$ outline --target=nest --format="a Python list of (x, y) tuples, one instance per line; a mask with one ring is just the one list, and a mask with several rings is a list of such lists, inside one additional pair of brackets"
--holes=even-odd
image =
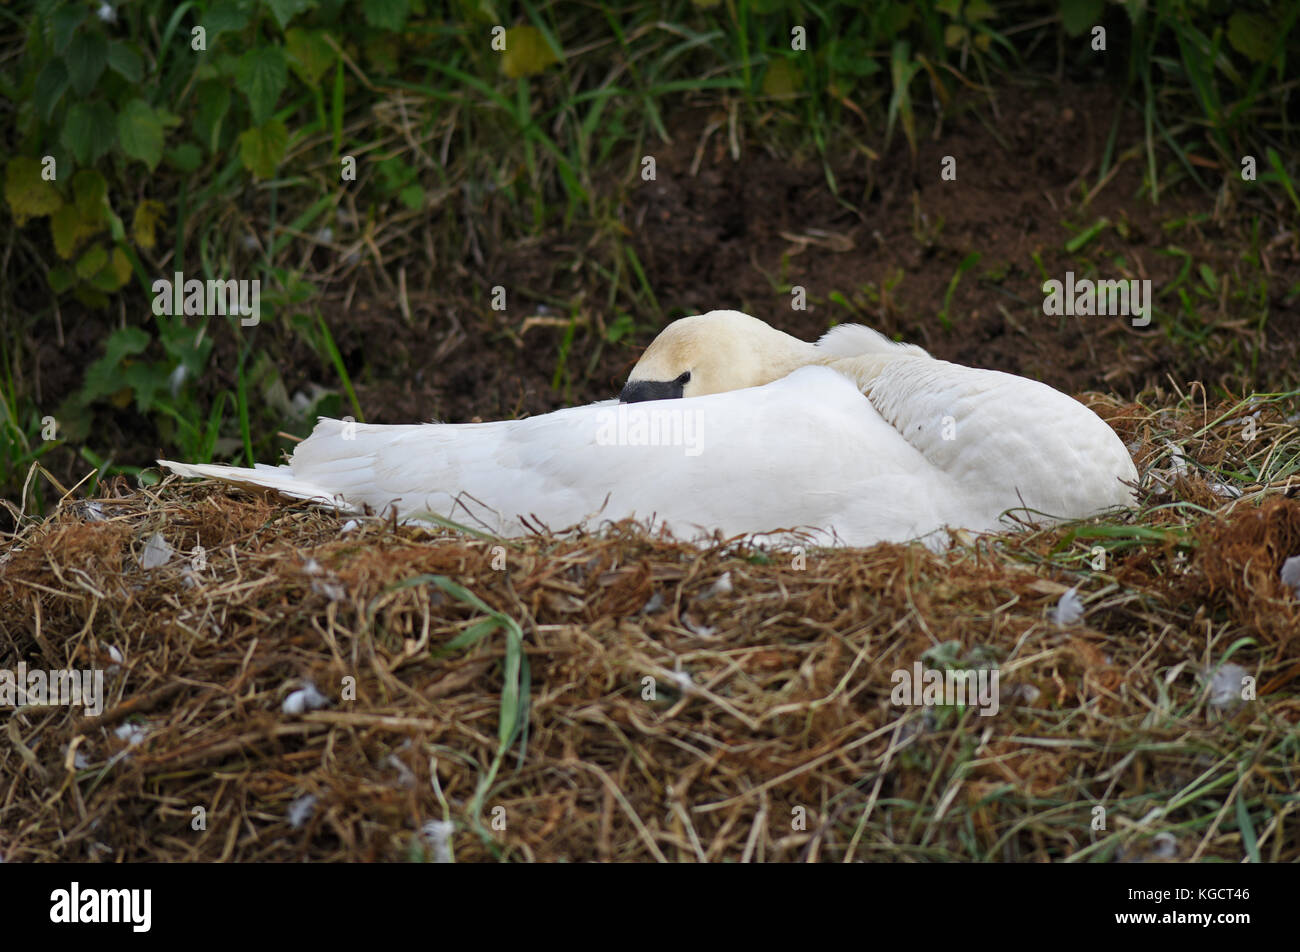
[[(762, 551), (731, 539), (691, 546), (633, 525), (504, 541), (351, 517), (208, 483), (111, 484), (94, 501), (67, 500), (45, 519), (23, 517), (0, 555), (0, 667), (103, 671), (103, 711), (46, 702), (8, 713), (0, 760), (0, 858), (9, 861), (947, 861), (1300, 860), (1296, 805), (1300, 604), (1278, 577), (1283, 560), (1300, 552), (1300, 502), (1290, 499), (1290, 473), (1246, 464), (1293, 442), (1296, 431), (1270, 404), (1249, 444), (1202, 406), (1157, 411), (1095, 398), (1092, 405), (1136, 448), (1146, 500), (1135, 516), (979, 537), (957, 532), (947, 552), (887, 543), (863, 550)], [(997, 714), (973, 703), (896, 704), (897, 673), (925, 669), (998, 671)], [(1214, 480), (1231, 466), (1262, 478), (1229, 500)], [(1236, 664), (1250, 681), (1244, 697), (1221, 696), (1213, 678)]]

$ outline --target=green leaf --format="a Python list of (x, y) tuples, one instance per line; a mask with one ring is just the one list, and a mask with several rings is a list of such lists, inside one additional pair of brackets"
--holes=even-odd
[(282, 31), (297, 14), (315, 5), (311, 0), (266, 0), (266, 6), (270, 8)]
[(124, 286), (130, 278), (132, 271), (132, 267), (129, 259), (121, 249), (114, 247), (106, 265), (90, 280), (97, 289), (108, 292), (115, 292)]
[(84, 30), (76, 34), (69, 45), (65, 59), (71, 81), (74, 89), (82, 97), (88, 96), (93, 90), (106, 65), (108, 57), (108, 43), (104, 35), (97, 31)]
[(132, 84), (138, 83), (143, 76), (143, 61), (131, 46), (124, 42), (115, 40), (110, 45), (108, 51), (108, 66)]
[(914, 15), (913, 7), (909, 3), (896, 2), (885, 5), (879, 26), (884, 35), (890, 35), (901, 34), (908, 25), (912, 22)]
[(85, 284), (77, 284), (73, 290), (74, 297), (86, 307), (98, 310), (103, 310), (107, 308), (110, 300), (101, 292), (92, 288)]
[(178, 145), (174, 148), (167, 151), (166, 156), (168, 162), (179, 171), (187, 174), (196, 171), (202, 163), (202, 154), (199, 147), (189, 141)]
[(75, 279), (73, 272), (70, 268), (60, 265), (51, 268), (47, 274), (47, 281), (52, 291), (56, 294), (63, 294), (71, 287)]
[[(1235, 808), (1237, 822), (1243, 848), (1251, 863), (1258, 864), (1262, 861), (1258, 846), (1258, 838), (1250, 817), (1249, 809), (1244, 797), (1244, 791), (1238, 790)], [(1266, 812), (1265, 817), (1270, 815)]]
[(333, 48), (324, 37), (324, 31), (294, 28), (287, 31), (285, 36), (287, 53), (290, 66), (298, 77), (307, 85), (314, 86), (320, 78), (334, 63), (336, 55)]
[(89, 281), (108, 264), (108, 252), (103, 246), (96, 244), (83, 254), (76, 264), (75, 269), (77, 276), (83, 280)]
[(803, 76), (786, 58), (779, 58), (770, 64), (764, 75), (762, 86), (762, 91), (765, 96), (782, 99), (793, 97), (802, 85)]
[(92, 164), (111, 149), (117, 137), (113, 111), (106, 103), (90, 104), (78, 101), (68, 109), (60, 136), (60, 143), (71, 152), (79, 164)]
[(137, 208), (134, 215), (132, 227), (132, 238), (139, 247), (146, 250), (154, 248), (156, 244), (156, 229), (161, 222), (166, 209), (161, 202), (153, 199), (145, 199)]
[(182, 123), (182, 118), (178, 115), (169, 111), (162, 107), (155, 108), (155, 114), (164, 129), (173, 129), (179, 127)]
[(495, 618), (491, 617), (479, 621), (445, 644), (444, 648), (449, 651), (456, 650), (461, 650), (468, 647), (502, 627)]
[(122, 367), (121, 379), (134, 393), (136, 407), (139, 412), (147, 413), (157, 404), (159, 395), (164, 391), (167, 385), (168, 375), (161, 363), (132, 362)]
[(619, 313), (606, 329), (606, 340), (611, 344), (615, 344), (624, 337), (633, 332), (635, 328), (633, 318), (628, 313)]
[(125, 383), (124, 376), (120, 365), (125, 358), (142, 353), (149, 345), (151, 338), (147, 332), (137, 327), (125, 327), (114, 331), (105, 343), (105, 355), (93, 362), (86, 370), (78, 400), (84, 404), (121, 390)]
[(375, 167), (380, 187), (391, 194), (412, 183), (417, 178), (417, 170), (403, 161), (400, 156), (392, 156), (377, 163)]
[(424, 190), (419, 184), (413, 184), (401, 189), (398, 196), (400, 201), (409, 209), (413, 211), (418, 211), (423, 207), (424, 201)]
[(404, 28), (406, 20), (409, 14), (409, 0), (368, 0), (363, 5), (365, 19), (370, 26), (389, 31), (398, 32)]
[(882, 67), (870, 55), (870, 49), (861, 41), (850, 39), (837, 38), (832, 40), (829, 47), (831, 68), (838, 78), (849, 76), (866, 77), (880, 71)]
[(55, 54), (62, 55), (66, 51), (76, 29), (85, 19), (89, 8), (84, 4), (71, 3), (61, 6), (51, 17), (53, 47)]
[(196, 88), (197, 109), (193, 125), (195, 136), (212, 153), (218, 151), (221, 127), (221, 123), (229, 109), (231, 94), (227, 85), (219, 81), (206, 81), (199, 84)]
[(112, 241), (117, 242), (121, 242), (125, 241), (125, 227), (120, 217), (106, 203), (105, 207), (107, 214), (107, 221)]
[(1228, 38), (1233, 48), (1255, 62), (1264, 62), (1271, 58), (1279, 27), (1263, 15), (1238, 10), (1231, 15), (1228, 24)]
[(284, 123), (276, 118), (264, 124), (248, 130), (239, 136), (240, 157), (243, 165), (259, 178), (268, 179), (274, 175), (287, 150), (288, 134)]
[(74, 177), (72, 183), (77, 211), (84, 222), (89, 225), (98, 224), (104, 219), (107, 208), (105, 203), (107, 191), (106, 181), (101, 174), (93, 169), (81, 169)]
[(49, 122), (54, 109), (69, 85), (69, 75), (62, 60), (52, 60), (46, 64), (36, 79), (33, 94), (33, 102), (42, 121)]
[(397, 33), (381, 33), (377, 32), (367, 40), (364, 47), (366, 61), (370, 68), (386, 74), (396, 73), (399, 69), (400, 44)]
[(110, 270), (115, 276), (118, 288), (124, 286), (130, 279), (133, 269), (131, 260), (121, 247), (114, 247), (110, 263)]
[(66, 260), (71, 259), (82, 239), (94, 233), (94, 229), (86, 224), (72, 204), (63, 204), (50, 214), (50, 223), (51, 233), (56, 252), (62, 258)]
[(287, 65), (283, 49), (276, 44), (254, 48), (245, 53), (239, 60), (236, 71), (236, 85), (248, 100), (254, 123), (261, 126), (271, 117), (276, 103), (287, 82)]
[(515, 78), (539, 73), (553, 63), (558, 62), (558, 58), (540, 30), (531, 26), (519, 26), (507, 30), (505, 36), (506, 48), (502, 56), (502, 67), (506, 77)]
[(92, 161), (91, 156), (93, 149), (93, 111), (87, 104), (78, 102), (72, 105), (66, 113), (60, 136), (60, 143), (71, 152), (74, 158), (81, 164), (88, 164)]
[(153, 109), (141, 99), (134, 99), (127, 104), (118, 119), (117, 126), (122, 150), (130, 157), (144, 162), (151, 171), (155, 169), (162, 156), (165, 135), (162, 123)]
[(1062, 25), (1069, 36), (1078, 36), (1088, 31), (1099, 22), (1104, 6), (1104, 0), (1061, 0), (1061, 13)]
[(1074, 254), (1084, 247), (1105, 231), (1112, 224), (1107, 217), (1101, 216), (1089, 226), (1074, 236), (1064, 244), (1067, 253)]
[(41, 175), (42, 164), (34, 158), (19, 156), (11, 160), (6, 167), (5, 182), (5, 197), (16, 222), (20, 227), (30, 218), (47, 216), (62, 206), (62, 198), (52, 183), (43, 179)]
[(206, 32), (209, 49), (213, 46), (217, 37), (226, 32), (237, 32), (243, 30), (249, 23), (249, 13), (238, 4), (229, 0), (219, 0), (211, 5), (203, 19), (202, 24)]

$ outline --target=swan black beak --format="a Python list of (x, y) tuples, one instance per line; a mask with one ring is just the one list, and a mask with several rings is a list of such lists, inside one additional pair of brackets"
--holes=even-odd
[(652, 381), (648, 380), (634, 381), (628, 381), (620, 395), (620, 403), (632, 403), (650, 400), (678, 399), (683, 397), (684, 387), (684, 381), (680, 378), (672, 381)]

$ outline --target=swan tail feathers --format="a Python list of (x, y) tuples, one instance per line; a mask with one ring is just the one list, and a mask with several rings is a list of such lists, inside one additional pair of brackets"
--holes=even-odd
[(295, 476), (291, 467), (259, 464), (254, 468), (240, 467), (216, 464), (188, 464), (165, 460), (157, 460), (161, 466), (180, 476), (186, 477), (214, 479), (243, 488), (258, 490), (272, 490), (293, 498), (325, 502), (335, 505), (340, 505), (335, 493), (320, 484)]

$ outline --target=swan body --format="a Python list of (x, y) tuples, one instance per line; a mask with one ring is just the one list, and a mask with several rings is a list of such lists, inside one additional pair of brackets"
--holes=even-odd
[(1131, 505), (1136, 470), (1120, 439), (1100, 418), (1071, 398), (1035, 380), (938, 361), (916, 346), (891, 342), (868, 327), (837, 326), (815, 345), (798, 340), (740, 312), (722, 311), (676, 321), (657, 337), (634, 368), (620, 401), (607, 401), (520, 420), (473, 424), (366, 425), (323, 418), (286, 465), (249, 468), (159, 462), (180, 475), (213, 478), (351, 509), (418, 518), (427, 512), (504, 536), (630, 517), (658, 524), (687, 539), (713, 533), (783, 538), (786, 530), (799, 530), (809, 542), (859, 545), (930, 537), (947, 527), (984, 531), (1005, 528), (1003, 513), (1018, 509), (1027, 521), (1083, 517), (1114, 506)]

